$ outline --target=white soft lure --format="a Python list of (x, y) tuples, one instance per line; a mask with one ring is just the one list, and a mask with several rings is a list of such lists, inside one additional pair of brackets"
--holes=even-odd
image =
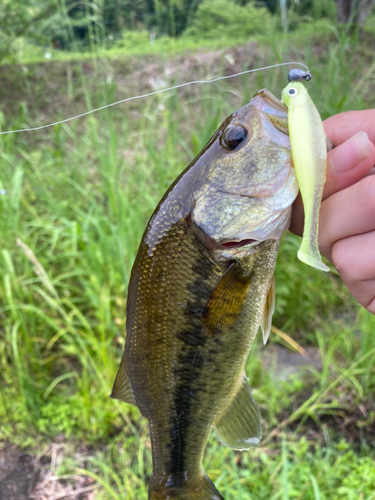
[(302, 198), (305, 216), (303, 238), (297, 255), (301, 261), (311, 266), (324, 271), (330, 270), (322, 261), (318, 246), (318, 236), (319, 214), (326, 174), (327, 154), (326, 138), (320, 116), (304, 85), (297, 81), (292, 81), (282, 90), (282, 101), (288, 108), (288, 125), (291, 144), (291, 149), (295, 172)]

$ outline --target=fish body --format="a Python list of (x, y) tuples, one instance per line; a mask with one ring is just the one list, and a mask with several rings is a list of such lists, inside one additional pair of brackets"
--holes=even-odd
[(303, 262), (311, 266), (324, 271), (329, 271), (329, 267), (322, 262), (318, 246), (318, 235), (319, 213), (326, 176), (327, 154), (327, 144), (323, 126), (320, 116), (304, 85), (300, 82), (291, 82), (283, 89), (282, 99), (288, 108), (288, 124), (294, 165), (303, 203), (305, 217), (303, 237), (297, 257)]
[(265, 340), (269, 334), (274, 306), (274, 274), (280, 235), (289, 227), (291, 206), (298, 192), (287, 133), (287, 109), (271, 94), (263, 89), (245, 106), (226, 119), (200, 154), (173, 183), (160, 202), (147, 226), (132, 271), (128, 293), (126, 346), (111, 396), (136, 405), (149, 422), (152, 448), (153, 470), (149, 488), (149, 499), (216, 500), (224, 499), (202, 469), (202, 457), (211, 430), (215, 427), (219, 439), (226, 445), (236, 449), (247, 449), (259, 443), (261, 436), (260, 414), (244, 375), (244, 368), (251, 345), (261, 324)]

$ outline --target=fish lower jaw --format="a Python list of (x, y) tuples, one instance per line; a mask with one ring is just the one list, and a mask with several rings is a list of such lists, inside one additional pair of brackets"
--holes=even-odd
[(291, 207), (287, 207), (286, 209), (282, 210), (274, 220), (262, 227), (258, 227), (255, 231), (245, 233), (245, 234), (253, 237), (234, 240), (236, 239), (225, 239), (217, 241), (213, 240), (214, 244), (212, 248), (214, 254), (217, 260), (227, 260), (233, 258), (239, 258), (252, 252), (254, 248), (260, 244), (269, 240), (279, 240), (284, 232), (289, 228), (291, 217)]

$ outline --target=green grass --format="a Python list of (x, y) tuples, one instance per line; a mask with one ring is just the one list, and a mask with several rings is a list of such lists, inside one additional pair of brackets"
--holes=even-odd
[[(135, 31), (126, 31), (114, 42), (109, 43), (105, 39), (102, 44), (95, 43), (82, 45), (82, 41), (76, 40), (72, 41), (70, 50), (63, 51), (52, 47), (42, 47), (31, 42), (27, 39), (21, 38), (16, 39), (12, 46), (9, 56), (3, 60), (2, 65), (16, 62), (23, 65), (51, 61), (77, 61), (81, 62), (96, 59), (123, 57), (128, 59), (134, 56), (143, 56), (172, 57), (177, 55), (194, 53), (204, 50), (222, 50), (236, 47), (251, 40), (266, 45), (274, 43), (278, 45), (283, 41), (288, 41), (295, 45), (332, 34), (337, 34), (337, 28), (327, 19), (312, 20), (308, 19), (300, 19), (292, 33), (284, 34), (276, 16), (268, 28), (264, 27), (264, 32), (252, 35), (251, 38), (240, 34), (228, 36), (222, 28), (218, 29), (216, 36), (201, 37), (184, 34), (178, 38), (165, 36), (156, 37), (154, 43), (150, 43), (150, 34), (147, 30)], [(365, 30), (370, 34), (374, 33), (375, 16), (371, 16), (367, 20)]]
[[(342, 441), (336, 444), (320, 447), (315, 443), (304, 438), (296, 442), (292, 435), (282, 434), (281, 443), (271, 447), (254, 450), (240, 454), (224, 448), (211, 437), (204, 465), (206, 470), (225, 498), (243, 500), (269, 500), (304, 499), (309, 500), (374, 499), (375, 475), (373, 465), (373, 459), (366, 454), (359, 455), (350, 450), (349, 446)], [(147, 489), (144, 483), (148, 481), (151, 469), (149, 447), (136, 440), (127, 446), (124, 451), (122, 440), (114, 440), (105, 452), (99, 453), (89, 461), (87, 469), (74, 469), (74, 464), (69, 462), (61, 469), (61, 473), (79, 472), (90, 476), (103, 486), (97, 498), (119, 500), (135, 498), (141, 500), (147, 500)]]
[[(146, 31), (143, 37), (137, 37), (133, 41), (129, 36), (122, 43), (120, 39), (115, 45), (110, 48), (102, 46), (95, 47), (94, 54), (89, 51), (85, 52), (75, 51), (63, 51), (51, 48), (47, 49), (32, 45), (26, 40), (22, 39), (18, 39), (12, 48), (12, 58), (14, 58), (23, 64), (29, 64), (41, 62), (45, 62), (46, 60), (63, 61), (75, 60), (79, 61), (90, 60), (94, 58), (125, 56), (129, 58), (133, 56), (137, 56), (154, 55), (158, 56), (167, 54), (171, 56), (191, 51), (195, 51), (203, 49), (208, 49), (212, 50), (235, 46), (246, 41), (243, 37), (235, 39), (223, 36), (215, 40), (209, 39), (198, 39), (191, 37), (176, 38), (166, 37), (161, 37), (156, 39), (154, 44), (150, 44), (149, 35)], [(5, 58), (3, 63), (9, 63), (11, 58)]]
[[(249, 37), (240, 34), (228, 36), (220, 27), (216, 36), (202, 37), (183, 35), (179, 37), (158, 36), (153, 43), (150, 43), (150, 34), (147, 30), (139, 31), (126, 31), (114, 42), (109, 45), (105, 39), (102, 44), (95, 43), (82, 45), (82, 41), (76, 40), (72, 41), (70, 50), (63, 51), (52, 47), (42, 47), (31, 43), (28, 39), (22, 38), (16, 39), (12, 46), (9, 56), (2, 61), (3, 64), (12, 63), (16, 61), (21, 64), (29, 64), (50, 61), (85, 61), (93, 59), (111, 58), (121, 56), (128, 58), (135, 56), (172, 56), (205, 50), (214, 50), (232, 48), (249, 41)], [(305, 36), (308, 25), (309, 35), (326, 34), (330, 32), (332, 25), (326, 20), (307, 24), (302, 23), (300, 28), (294, 32), (294, 36)], [(276, 19), (268, 31), (264, 27), (264, 33), (251, 36), (252, 41), (268, 42), (270, 38), (275, 39), (285, 39), (282, 29), (275, 33), (275, 27)], [(315, 28), (310, 28), (312, 23)]]
[[(33, 134), (0, 136), (0, 188), (7, 192), (0, 196), (0, 422), (0, 438), (36, 448), (60, 435), (73, 446), (84, 443), (91, 449), (84, 471), (102, 485), (98, 499), (145, 499), (151, 468), (151, 455), (146, 423), (134, 407), (108, 399), (124, 345), (126, 290), (135, 253), (146, 224), (159, 199), (177, 175), (202, 148), (224, 117), (247, 101), (260, 88), (266, 87), (278, 96), (285, 85), (287, 70), (277, 69), (185, 91), (182, 95), (172, 91), (122, 108), (106, 110), (87, 119)], [(223, 447), (212, 436), (205, 457), (205, 467), (226, 499), (375, 499), (374, 453), (371, 449), (371, 431), (374, 427), (375, 359), (374, 337), (375, 318), (357, 306), (334, 271), (328, 276), (303, 266), (295, 257), (299, 239), (289, 234), (284, 237), (276, 273), (277, 305), (274, 324), (302, 344), (319, 347), (323, 360), (323, 370), (281, 382), (260, 365), (261, 343), (258, 339), (250, 355), (246, 369), (263, 414), (264, 434), (274, 433), (261, 449), (238, 454)], [(349, 109), (374, 106), (372, 91), (373, 67), (368, 65), (368, 47), (331, 34), (329, 47), (305, 38), (297, 47), (288, 40), (272, 41), (258, 54), (254, 67), (302, 57), (314, 73), (310, 91), (323, 117)], [(66, 98), (73, 107), (78, 86), (88, 106), (111, 99), (116, 91), (99, 69), (87, 76), (82, 62), (80, 80), (67, 82)], [(25, 107), (21, 107), (18, 116), (5, 116), (15, 129), (31, 123), (33, 119)], [(354, 416), (350, 444), (344, 442), (342, 432), (333, 424)], [(60, 473), (76, 470), (74, 459), (65, 460)], [(94, 83), (101, 93), (91, 94)], [(163, 69), (164, 58), (157, 61)]]

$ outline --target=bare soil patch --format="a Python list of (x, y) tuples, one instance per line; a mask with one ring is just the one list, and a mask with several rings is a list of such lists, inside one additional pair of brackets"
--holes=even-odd
[[(154, 56), (117, 56), (109, 60), (53, 61), (22, 65), (3, 65), (0, 90), (0, 109), (4, 112), (8, 127), (20, 114), (21, 105), (25, 106), (35, 121), (32, 126), (37, 126), (84, 112), (88, 110), (83, 82), (85, 80), (86, 90), (90, 95), (92, 108), (122, 99), (155, 90), (155, 85), (162, 88), (192, 80), (212, 78), (222, 75), (230, 75), (248, 68), (252, 68), (255, 62), (261, 60), (258, 44), (253, 41), (235, 48), (176, 56), (163, 60)], [(185, 96), (200, 95), (200, 86), (190, 86), (180, 90), (181, 98)], [(134, 107), (140, 106), (136, 103), (126, 103), (127, 112)]]
[[(14, 445), (0, 443), (0, 500), (93, 500), (95, 496), (96, 485), (92, 479), (86, 476), (75, 475), (58, 477), (57, 472), (68, 449), (63, 445), (53, 444), (47, 447), (38, 455), (26, 452)], [(78, 457), (82, 462), (82, 456)]]

